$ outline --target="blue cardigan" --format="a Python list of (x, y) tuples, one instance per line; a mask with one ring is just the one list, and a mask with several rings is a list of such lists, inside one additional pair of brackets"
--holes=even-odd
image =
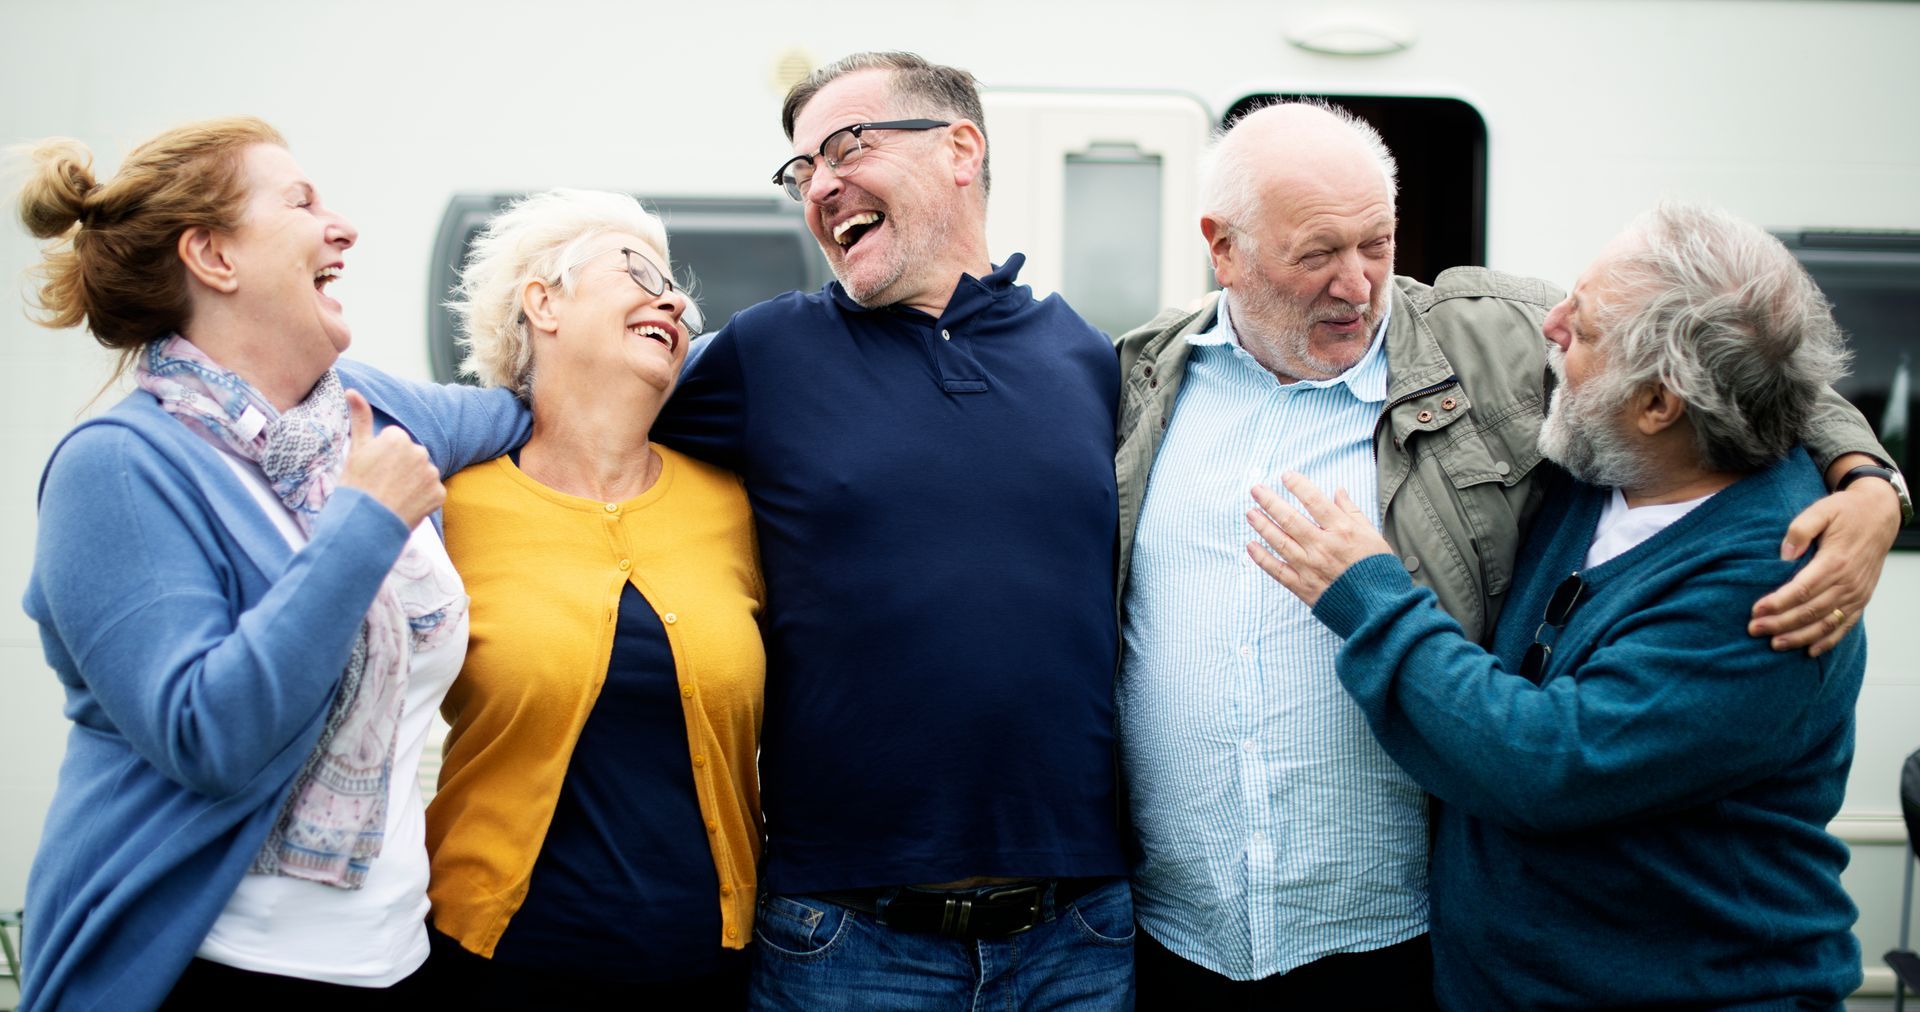
[[(217, 450), (163, 411), (151, 395), (137, 390), (104, 415), (80, 425), (57, 447), (42, 478), (36, 559), (24, 606), (39, 624), (46, 657), (66, 690), (65, 713), (74, 724), (28, 883), (22, 1009), (148, 1009), (164, 1000), (257, 853), (304, 759), (313, 747), (364, 613), (410, 533), (393, 513), (356, 489), (339, 489), (320, 513), (308, 545), (295, 554)], [(341, 378), (374, 406), (377, 424), (399, 423), (423, 445), (444, 475), (498, 455), (527, 437), (528, 414), (506, 391), (416, 385), (343, 361)]]
[(1744, 630), (1751, 604), (1792, 575), (1777, 548), (1791, 517), (1825, 492), (1810, 459), (1799, 452), (1731, 486), (1629, 552), (1581, 574), (1589, 588), (1565, 628), (1541, 633), (1555, 648), (1539, 685), (1515, 675), (1558, 583), (1582, 566), (1608, 493), (1558, 476), (1520, 558), (1514, 589), (1487, 652), (1469, 640), (1391, 556), (1364, 559), (1327, 590), (1314, 612), (1348, 640), (1336, 669), (1390, 755), (1440, 799), (1431, 876), (1436, 993), (1443, 1008), (1475, 1010), (1674, 1006), (1750, 1009), (1836, 1007), (1861, 979), (1858, 945), (1849, 930), (1857, 914), (1839, 879), (1849, 851), (1824, 828), (1840, 808), (1853, 749), (1854, 709), (1866, 661), (1864, 635), (1857, 629), (1829, 654), (1779, 653)]

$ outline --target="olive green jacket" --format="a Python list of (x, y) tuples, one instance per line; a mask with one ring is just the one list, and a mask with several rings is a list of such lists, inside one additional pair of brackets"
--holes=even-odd
[[(1416, 581), (1431, 588), (1469, 637), (1480, 640), (1492, 630), (1512, 578), (1517, 549), (1542, 495), (1533, 475), (1542, 458), (1537, 442), (1553, 380), (1545, 363), (1544, 316), (1563, 294), (1543, 282), (1468, 266), (1444, 271), (1432, 286), (1395, 276), (1385, 341), (1389, 375), (1388, 399), (1374, 434), (1384, 532)], [(1220, 301), (1215, 293), (1196, 310), (1166, 312), (1116, 340), (1123, 378), (1116, 463), (1120, 518), (1119, 592), (1124, 602), (1133, 540), (1154, 458), (1174, 408), (1191, 347), (1185, 338), (1214, 326)], [(1830, 390), (1803, 439), (1822, 471), (1843, 452), (1862, 452), (1888, 459), (1859, 413)]]

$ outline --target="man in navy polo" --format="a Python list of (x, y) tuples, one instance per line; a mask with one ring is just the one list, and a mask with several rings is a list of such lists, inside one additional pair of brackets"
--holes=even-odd
[(657, 432), (664, 441), (739, 471), (753, 502), (767, 587), (768, 681), (761, 766), (768, 846), (756, 925), (755, 1008), (1022, 1006), (1129, 1007), (1132, 999), (1132, 910), (1114, 817), (1112, 690), (1117, 648), (1113, 564), (1118, 514), (1112, 459), (1119, 373), (1110, 342), (1055, 296), (1040, 301), (1015, 281), (1023, 256), (994, 265), (986, 252), (987, 141), (972, 75), (898, 52), (850, 56), (818, 71), (788, 94), (782, 120), (795, 152), (774, 178), (797, 200), (837, 279), (817, 293), (784, 295), (739, 313), (688, 368)]

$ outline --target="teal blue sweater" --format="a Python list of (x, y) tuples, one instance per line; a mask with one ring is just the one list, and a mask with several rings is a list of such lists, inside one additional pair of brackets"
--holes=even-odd
[(1440, 799), (1431, 881), (1436, 992), (1443, 1009), (1542, 1009), (1645, 1006), (1752, 1009), (1836, 1007), (1861, 981), (1858, 945), (1849, 931), (1857, 912), (1839, 882), (1849, 851), (1823, 829), (1841, 805), (1854, 740), (1854, 710), (1865, 663), (1865, 636), (1857, 629), (1829, 654), (1777, 653), (1744, 630), (1752, 603), (1792, 576), (1777, 550), (1789, 520), (1825, 491), (1809, 458), (1799, 451), (1728, 488), (1631, 551), (1583, 573), (1589, 589), (1564, 629), (1542, 632), (1555, 649), (1539, 685), (1516, 674), (1556, 586), (1582, 565), (1608, 492), (1559, 477), (1534, 525), (1489, 652), (1469, 640), (1390, 555), (1364, 559), (1328, 589), (1314, 613), (1347, 640), (1336, 669), (1390, 755)]

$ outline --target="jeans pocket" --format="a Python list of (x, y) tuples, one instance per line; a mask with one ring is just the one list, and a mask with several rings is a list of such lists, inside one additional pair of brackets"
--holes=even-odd
[(1130, 946), (1136, 931), (1130, 889), (1127, 879), (1122, 878), (1096, 888), (1072, 901), (1069, 905), (1073, 922), (1080, 931), (1096, 943), (1114, 946)]
[(764, 952), (794, 959), (814, 959), (826, 956), (843, 935), (849, 920), (849, 912), (839, 905), (804, 898), (770, 895), (761, 898), (756, 915), (754, 933)]

